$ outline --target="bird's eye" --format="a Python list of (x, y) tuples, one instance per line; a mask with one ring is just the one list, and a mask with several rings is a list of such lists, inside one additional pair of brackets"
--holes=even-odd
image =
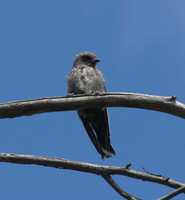
[(84, 56), (83, 60), (86, 61), (86, 62), (91, 60), (92, 59), (88, 56)]

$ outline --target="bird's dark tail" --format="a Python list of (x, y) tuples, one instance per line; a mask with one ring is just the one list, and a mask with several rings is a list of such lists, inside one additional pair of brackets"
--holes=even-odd
[(112, 146), (110, 140), (110, 136), (108, 120), (107, 111), (106, 109), (88, 109), (86, 110), (82, 110), (78, 112), (79, 115), (90, 138), (96, 149), (101, 155), (102, 158), (107, 158), (115, 154), (115, 151)]

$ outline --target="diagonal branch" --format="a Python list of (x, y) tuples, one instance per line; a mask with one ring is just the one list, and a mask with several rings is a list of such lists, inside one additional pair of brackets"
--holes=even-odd
[(121, 188), (120, 187), (113, 179), (110, 175), (102, 175), (102, 176), (109, 185), (119, 194), (123, 197), (128, 200), (142, 200), (138, 198), (133, 196), (133, 195), (130, 194), (126, 192)]
[(173, 198), (179, 194), (184, 193), (185, 191), (185, 185), (183, 186), (182, 186), (178, 188), (170, 193), (160, 198), (159, 200), (169, 200)]
[(176, 97), (173, 96), (169, 97), (149, 95), (144, 94), (130, 93), (107, 93), (102, 95), (96, 96), (93, 95), (89, 96), (76, 96), (56, 97), (52, 97), (32, 100), (18, 101), (0, 104), (0, 118), (10, 118), (48, 112), (62, 111), (77, 110), (88, 107), (98, 107), (96, 106), (103, 107), (127, 107), (147, 109), (157, 111), (168, 113), (185, 119), (185, 104), (179, 103), (181, 102), (176, 101)]
[(185, 184), (162, 176), (151, 174), (144, 172), (134, 170), (127, 167), (108, 166), (106, 165), (98, 165), (89, 163), (81, 162), (66, 160), (62, 158), (55, 158), (39, 156), (27, 155), (18, 154), (6, 153), (0, 153), (0, 162), (4, 162), (20, 164), (31, 164), (56, 168), (72, 170), (89, 173), (98, 175), (102, 175), (101, 176), (106, 174), (111, 175), (121, 175), (140, 180), (152, 182), (171, 187), (176, 189), (177, 188), (185, 186)]

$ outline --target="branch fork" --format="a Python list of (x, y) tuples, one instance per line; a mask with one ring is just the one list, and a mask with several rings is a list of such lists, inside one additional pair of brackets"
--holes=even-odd
[[(185, 118), (185, 105), (182, 103), (177, 101), (175, 96), (158, 96), (134, 93), (108, 93), (102, 94), (85, 96), (81, 95), (75, 96), (55, 97), (51, 97), (32, 100), (18, 101), (3, 103), (0, 104), (0, 118), (12, 118), (37, 114), (48, 112), (65, 111), (77, 110), (92, 107), (124, 107), (146, 109), (167, 113), (178, 117)], [(128, 200), (141, 200), (125, 191), (116, 183), (112, 177), (114, 175), (120, 175), (132, 178), (164, 185), (176, 189), (173, 191), (157, 200), (169, 200), (181, 193), (185, 193), (185, 184), (160, 175), (145, 171), (144, 172), (131, 169), (131, 164), (129, 163), (124, 167), (100, 165), (93, 164), (68, 160), (61, 158), (54, 158), (42, 156), (25, 155), (10, 153), (0, 153), (0, 162), (4, 162), (20, 164), (40, 165), (46, 167), (53, 167), (55, 168), (72, 170), (94, 174), (102, 177), (119, 195)]]

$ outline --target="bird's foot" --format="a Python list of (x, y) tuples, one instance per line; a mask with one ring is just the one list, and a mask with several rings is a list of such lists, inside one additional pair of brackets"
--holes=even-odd
[(96, 96), (101, 96), (105, 93), (98, 91), (93, 91), (89, 94)]

